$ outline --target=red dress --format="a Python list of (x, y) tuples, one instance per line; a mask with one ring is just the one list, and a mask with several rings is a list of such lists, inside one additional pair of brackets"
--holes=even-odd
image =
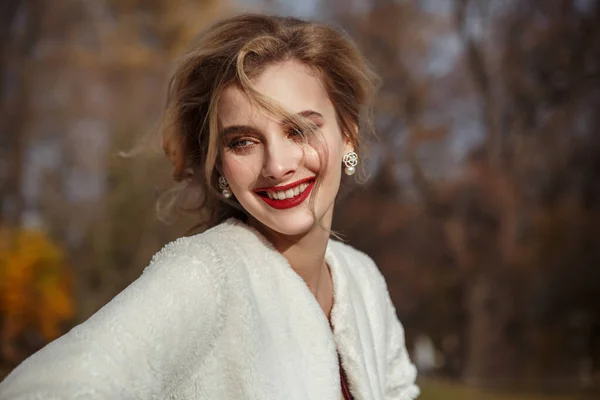
[(347, 382), (347, 378), (340, 361), (339, 365), (340, 373), (340, 377), (341, 383), (342, 393), (344, 397), (344, 400), (353, 400), (353, 399), (348, 388)]

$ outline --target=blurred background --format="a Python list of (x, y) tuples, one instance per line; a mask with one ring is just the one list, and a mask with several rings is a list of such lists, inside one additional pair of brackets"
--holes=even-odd
[(421, 373), (422, 399), (600, 399), (600, 29), (600, 0), (185, 0), (1, 0), (0, 11), (0, 379), (31, 353), (91, 315), (136, 278), (161, 246), (186, 232), (196, 222), (187, 216), (164, 225), (155, 215), (156, 197), (171, 187), (170, 167), (159, 148), (125, 159), (118, 154), (149, 138), (164, 105), (167, 81), (174, 63), (197, 33), (215, 20), (243, 11), (299, 16), (339, 25), (354, 38), (383, 80), (374, 116), (379, 140), (369, 144), (369, 181), (346, 192), (338, 202), (334, 226), (351, 244), (373, 256), (386, 277), (399, 316), (405, 326), (409, 350)]

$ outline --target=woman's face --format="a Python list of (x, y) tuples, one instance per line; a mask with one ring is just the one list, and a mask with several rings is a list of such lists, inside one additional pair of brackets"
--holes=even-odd
[[(253, 83), (257, 91), (273, 100), (292, 113), (301, 117), (315, 128), (315, 132), (302, 132), (250, 101), (238, 87), (230, 86), (224, 90), (217, 107), (219, 130), (223, 143), (221, 153), (222, 171), (236, 199), (258, 225), (275, 233), (294, 236), (307, 234), (316, 224), (330, 228), (334, 201), (340, 185), (343, 154), (354, 149), (342, 134), (338, 125), (335, 110), (319, 78), (309, 69), (298, 61), (287, 61), (269, 66)], [(321, 185), (318, 190), (312, 191), (316, 177), (320, 178)], [(311, 211), (311, 200), (315, 206)]]

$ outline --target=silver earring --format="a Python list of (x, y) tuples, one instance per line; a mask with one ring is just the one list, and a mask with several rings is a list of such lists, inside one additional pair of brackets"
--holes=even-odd
[(345, 153), (342, 160), (345, 167), (344, 170), (345, 174), (350, 176), (354, 174), (356, 171), (356, 167), (358, 163), (358, 156), (356, 152), (352, 151)]
[(218, 184), (220, 189), (221, 189), (222, 196), (228, 199), (232, 196), (232, 192), (231, 191), (228, 183), (225, 177), (221, 176), (220, 176), (218, 180)]

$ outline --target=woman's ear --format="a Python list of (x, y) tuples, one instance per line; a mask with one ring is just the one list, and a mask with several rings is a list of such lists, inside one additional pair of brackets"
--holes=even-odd
[(352, 143), (350, 139), (347, 139), (345, 145), (344, 150), (344, 154), (355, 151), (355, 147)]
[(351, 128), (353, 132), (348, 132), (345, 136), (345, 141), (344, 154), (350, 152), (355, 151), (356, 147), (356, 139), (358, 136), (358, 127), (356, 124), (352, 124)]

